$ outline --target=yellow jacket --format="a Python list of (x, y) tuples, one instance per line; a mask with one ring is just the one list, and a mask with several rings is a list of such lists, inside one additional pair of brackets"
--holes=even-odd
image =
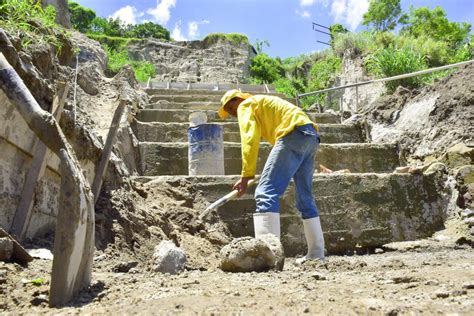
[(317, 126), (310, 119), (300, 108), (278, 97), (263, 95), (255, 95), (241, 102), (237, 110), (242, 147), (242, 177), (250, 177), (255, 175), (260, 141), (263, 138), (273, 145), (280, 139), (290, 133), (295, 127), (312, 123), (318, 131)]

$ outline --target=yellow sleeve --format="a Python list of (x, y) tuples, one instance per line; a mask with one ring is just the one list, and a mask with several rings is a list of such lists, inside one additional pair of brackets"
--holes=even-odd
[(241, 139), (242, 161), (242, 177), (248, 177), (255, 176), (261, 135), (260, 127), (257, 122), (251, 106), (239, 106), (238, 111), (238, 119)]

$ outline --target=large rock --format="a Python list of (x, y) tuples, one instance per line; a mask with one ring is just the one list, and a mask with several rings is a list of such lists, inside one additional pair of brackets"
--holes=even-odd
[(173, 242), (169, 241), (162, 241), (155, 249), (153, 256), (154, 262), (154, 270), (157, 272), (167, 273), (174, 274), (178, 274), (184, 270), (187, 259), (185, 252), (181, 249), (176, 246)]
[[(231, 243), (222, 248), (220, 255), (220, 267), (223, 271), (230, 272), (262, 272), (274, 269), (277, 267), (282, 269), (283, 265), (279, 260), (280, 260), (272, 249), (280, 248), (277, 246), (272, 246), (267, 241), (250, 237), (242, 237), (233, 240)], [(274, 240), (268, 238), (272, 243), (276, 244)]]
[(469, 165), (474, 163), (474, 148), (463, 143), (459, 143), (449, 148), (442, 159), (450, 168), (460, 167), (464, 165)]
[(256, 55), (250, 44), (246, 43), (236, 43), (223, 39), (218, 38), (214, 41), (165, 42), (160, 42), (156, 40), (147, 40), (131, 42), (128, 47), (130, 57), (135, 60), (146, 60), (152, 62), (155, 66), (157, 72), (156, 79), (160, 81), (183, 82), (241, 83), (249, 76), (250, 61)]

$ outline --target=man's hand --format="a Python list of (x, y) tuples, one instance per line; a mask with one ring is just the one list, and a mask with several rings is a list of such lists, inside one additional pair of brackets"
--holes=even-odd
[(255, 178), (253, 177), (241, 177), (241, 179), (236, 182), (233, 187), (233, 190), (238, 190), (238, 197), (242, 196), (246, 191), (248, 186), (248, 182), (253, 179)]

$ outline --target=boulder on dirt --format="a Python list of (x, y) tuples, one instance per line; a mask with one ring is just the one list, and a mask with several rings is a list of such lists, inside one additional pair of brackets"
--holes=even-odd
[(13, 241), (10, 239), (6, 237), (2, 237), (4, 238), (0, 238), (0, 261), (9, 261), (12, 255), (13, 251)]
[(266, 234), (259, 237), (259, 238), (268, 244), (270, 248), (273, 252), (275, 256), (275, 267), (274, 269), (278, 271), (282, 271), (283, 270), (285, 258), (283, 246), (279, 239), (275, 236), (272, 234)]
[(171, 241), (165, 240), (167, 241), (161, 241), (159, 245), (155, 247), (155, 251), (153, 255), (154, 263), (154, 271), (157, 272), (173, 274), (177, 274), (183, 271), (185, 267), (187, 260), (186, 253), (182, 249), (178, 247)]
[[(223, 271), (230, 272), (262, 272), (278, 268), (283, 268), (283, 264), (277, 256), (272, 248), (282, 248), (281, 243), (279, 247), (270, 245), (270, 243), (264, 240), (251, 237), (242, 237), (233, 240), (231, 243), (222, 248), (220, 255), (220, 267)], [(278, 241), (271, 240), (271, 243), (276, 245)], [(266, 240), (270, 240), (270, 238), (266, 238)], [(280, 257), (283, 252), (281, 251)]]

